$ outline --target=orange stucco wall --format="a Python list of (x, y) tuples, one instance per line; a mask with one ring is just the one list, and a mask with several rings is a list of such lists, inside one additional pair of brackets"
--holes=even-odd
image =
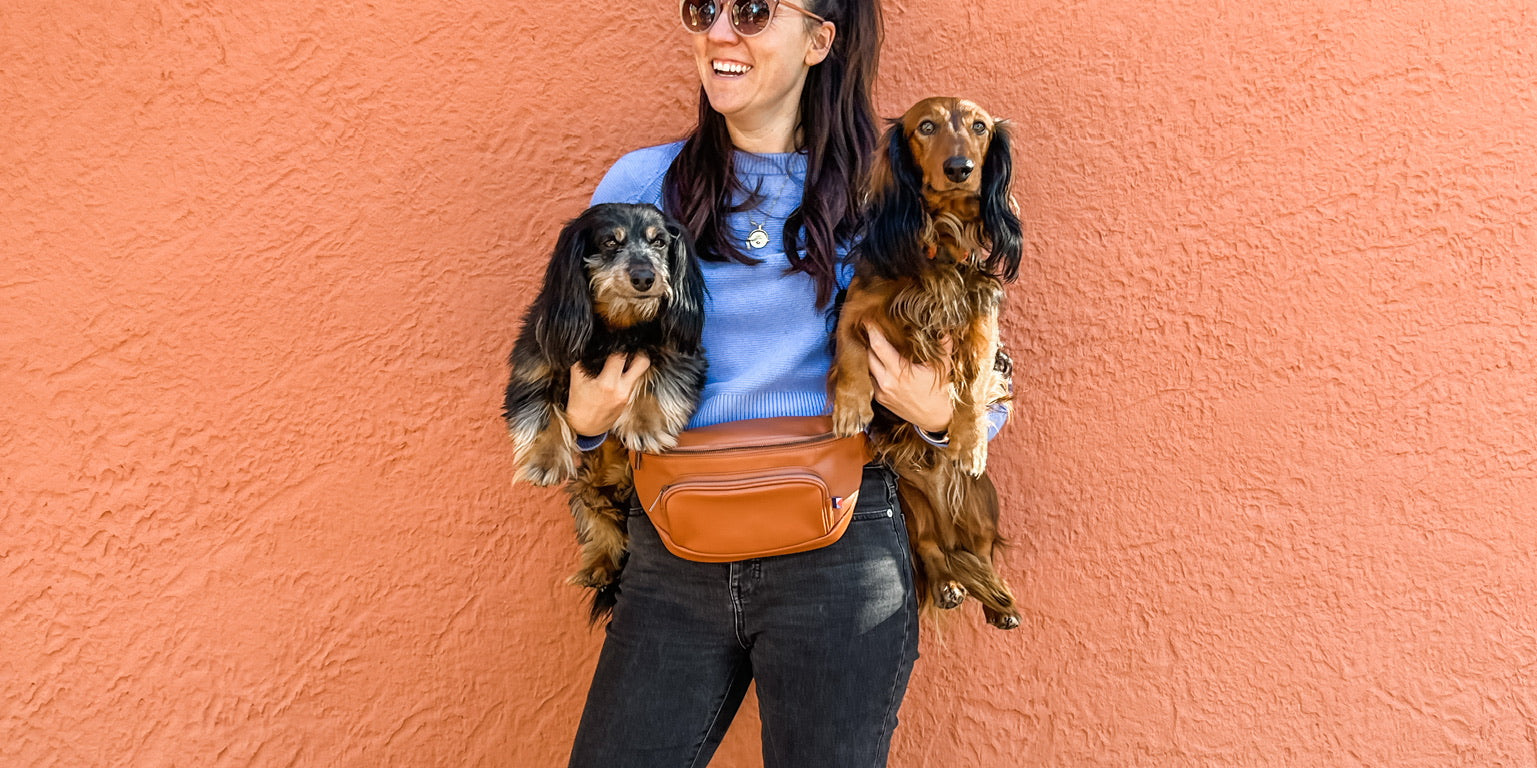
[[(626, 149), (675, 138), (689, 123), (695, 89), (669, 1), (611, 10), (600, 2), (23, 2), (0, 4), (0, 766), (544, 766), (562, 764), (599, 644), (564, 577), (574, 562), (573, 533), (556, 493), (509, 485), (511, 451), (498, 418), (504, 359), (559, 223), (578, 211), (606, 166)], [(1528, 0), (1380, 3), (1361, 0), (889, 2), (880, 109), (891, 115), (922, 94), (963, 93), (1015, 121), (1028, 258), (1004, 320), (1018, 363), (1019, 411), (994, 448), (994, 470), (1007, 497), (1008, 575), (1025, 604), (1025, 626), (1007, 635), (982, 627), (974, 605), (925, 645), (896, 738), (894, 766), (1537, 766), (1537, 6)], [(716, 765), (753, 766), (755, 717), (745, 712)]]

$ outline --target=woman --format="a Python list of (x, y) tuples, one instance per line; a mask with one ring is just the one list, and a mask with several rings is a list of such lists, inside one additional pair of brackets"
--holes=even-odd
[[(870, 90), (877, 66), (881, 22), (877, 0), (811, 0), (804, 6), (783, 0), (682, 0), (681, 11), (702, 85), (697, 127), (687, 141), (639, 150), (620, 159), (599, 185), (591, 202), (648, 202), (660, 205), (691, 229), (701, 252), (708, 290), (704, 341), (709, 367), (705, 390), (690, 428), (741, 419), (825, 414), (831, 300), (850, 273), (840, 263), (859, 225), (858, 188), (877, 141)], [(709, 761), (751, 681), (757, 680), (765, 766), (883, 766), (917, 649), (917, 617), (906, 534), (889, 470), (867, 466), (852, 524), (835, 544), (809, 552), (733, 563), (698, 563), (669, 554), (644, 514), (633, 509), (629, 522), (631, 552), (569, 764), (573, 766), (703, 766)], [(877, 336), (871, 358), (880, 403), (939, 441), (952, 410), (947, 384), (935, 371), (906, 363)], [(567, 416), (584, 449), (596, 447), (617, 418), (648, 361), (614, 357), (596, 378), (573, 368)]]

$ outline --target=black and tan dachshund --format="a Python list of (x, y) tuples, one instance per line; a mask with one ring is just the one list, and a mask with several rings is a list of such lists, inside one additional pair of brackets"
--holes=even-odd
[[(1022, 230), (1009, 193), (1012, 165), (1007, 127), (973, 102), (955, 98), (929, 98), (911, 107), (885, 134), (885, 157), (877, 160), (872, 173), (866, 235), (854, 252), (855, 274), (840, 313), (831, 381), (834, 427), (843, 436), (868, 428), (875, 453), (894, 467), (912, 541), (920, 604), (953, 609), (970, 594), (981, 602), (988, 622), (1010, 630), (1021, 622), (1011, 592), (993, 566), (1002, 541), (998, 531), (999, 499), (986, 470), (988, 405), (1009, 397), (1009, 362), (1000, 347), (998, 324), (1004, 284), (1016, 278), (1022, 256)], [(872, 402), (874, 384), (869, 370), (867, 325), (876, 327), (907, 360), (949, 372), (954, 408), (946, 448), (932, 447), (903, 422)]]
[[(514, 446), (518, 478), (543, 487), (565, 483), (581, 549), (581, 566), (570, 582), (593, 589), (591, 619), (597, 622), (612, 606), (615, 582), (627, 549), (625, 514), (633, 489), (626, 450), (658, 452), (671, 448), (695, 409), (704, 382), (705, 364), (702, 343), (704, 282), (688, 231), (654, 206), (643, 204), (601, 204), (590, 208), (564, 226), (550, 259), (541, 291), (528, 310), (510, 357), (511, 373), (504, 400), (504, 415)], [(572, 366), (579, 364), (588, 375), (597, 376), (609, 355), (648, 356), (651, 366), (641, 377), (634, 395), (600, 448), (581, 454), (565, 415)]]

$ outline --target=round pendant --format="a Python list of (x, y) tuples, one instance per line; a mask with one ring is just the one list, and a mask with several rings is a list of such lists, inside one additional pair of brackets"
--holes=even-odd
[(754, 223), (756, 228), (747, 237), (746, 244), (751, 248), (756, 249), (764, 247), (768, 242), (769, 239), (761, 224)]

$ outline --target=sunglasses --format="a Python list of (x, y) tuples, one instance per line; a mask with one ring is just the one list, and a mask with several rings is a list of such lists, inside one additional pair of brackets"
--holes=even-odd
[(680, 10), (683, 25), (691, 32), (701, 34), (708, 32), (717, 20), (722, 6), (729, 6), (727, 14), (732, 27), (739, 36), (746, 37), (757, 36), (766, 30), (778, 6), (784, 6), (824, 24), (825, 19), (788, 0), (682, 0)]

